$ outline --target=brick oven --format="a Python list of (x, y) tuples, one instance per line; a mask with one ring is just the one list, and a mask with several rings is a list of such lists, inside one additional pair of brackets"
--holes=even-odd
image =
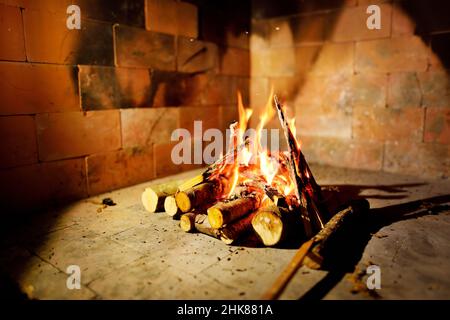
[[(346, 200), (364, 197), (370, 201), (369, 219), (350, 232), (353, 238), (336, 241), (336, 255), (328, 267), (317, 270), (303, 265), (285, 288), (281, 299), (448, 299), (450, 293), (448, 244), (450, 221), (450, 24), (447, 16), (449, 5), (446, 1), (402, 0), (239, 1), (175, 0), (0, 0), (0, 205), (3, 215), (0, 262), (2, 297), (24, 299), (259, 299), (290, 261), (300, 244), (263, 247), (254, 242), (228, 245), (199, 233), (182, 233), (177, 222), (163, 213), (149, 213), (141, 201), (141, 194), (149, 186), (185, 181), (200, 174), (212, 164), (201, 155), (211, 140), (202, 135), (208, 128), (228, 136), (232, 122), (243, 118), (242, 110), (249, 110), (248, 127), (257, 128), (263, 117), (265, 128), (282, 130), (278, 116), (265, 119), (274, 94), (281, 102), (291, 130), (311, 170), (324, 195), (333, 194), (341, 206)], [(188, 141), (191, 163), (174, 163), (173, 148), (179, 143), (173, 132), (183, 128), (193, 138)], [(382, 270), (381, 287), (369, 288), (371, 270)], [(67, 278), (79, 272), (81, 278), (72, 289)], [(278, 137), (282, 150), (290, 147), (281, 133)], [(225, 144), (216, 158), (227, 152)]]

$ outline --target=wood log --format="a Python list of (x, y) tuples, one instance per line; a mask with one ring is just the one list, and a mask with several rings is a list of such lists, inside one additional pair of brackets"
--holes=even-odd
[(175, 196), (168, 196), (165, 198), (164, 205), (164, 209), (167, 214), (175, 219), (179, 218), (182, 212), (181, 211), (178, 207), (176, 203)]
[[(315, 203), (314, 198), (310, 196), (312, 191), (308, 190), (309, 185), (304, 174), (299, 165), (301, 159), (305, 162), (301, 164), (306, 166), (306, 161), (300, 151), (295, 138), (290, 128), (286, 117), (278, 100), (277, 96), (274, 96), (274, 100), (280, 122), (287, 142), (288, 152), (288, 167), (291, 179), (293, 181), (295, 194), (298, 200), (302, 220), (305, 233), (308, 238), (312, 237), (314, 233), (320, 230), (324, 226), (322, 214)], [(308, 170), (308, 176), (315, 182), (312, 177), (312, 173)], [(320, 193), (320, 188), (313, 187)]]
[(180, 228), (185, 232), (191, 232), (195, 230), (195, 218), (197, 215), (197, 214), (193, 212), (189, 212), (182, 215), (180, 219)]
[(255, 210), (259, 205), (260, 202), (257, 196), (253, 196), (251, 197), (244, 197), (224, 202), (219, 202), (214, 205), (207, 210), (209, 222), (213, 228), (220, 228), (227, 224), (244, 216)]
[(164, 207), (164, 202), (166, 197), (174, 194), (178, 191), (178, 186), (184, 182), (184, 180), (175, 180), (169, 182), (151, 186), (147, 187), (144, 191), (141, 196), (141, 200), (143, 205), (146, 210), (151, 213), (163, 211)]
[(298, 236), (299, 224), (300, 220), (297, 214), (286, 209), (274, 205), (266, 207), (260, 208), (255, 214), (251, 222), (254, 230), (261, 239), (264, 245), (269, 246), (274, 246), (278, 244), (289, 236)]
[(229, 224), (220, 230), (220, 239), (225, 243), (229, 245), (233, 244), (238, 240), (245, 236), (252, 231), (252, 220), (256, 212), (252, 212), (254, 213), (249, 214), (242, 218)]
[(175, 194), (175, 198), (177, 206), (184, 214), (196, 208), (202, 207), (207, 204), (211, 204), (215, 203), (217, 198), (221, 192), (223, 187), (221, 182), (206, 182), (189, 189), (185, 191), (180, 191)]
[(191, 212), (182, 215), (180, 219), (180, 226), (183, 231), (188, 232), (198, 231), (199, 232), (211, 236), (215, 238), (220, 239), (220, 231), (211, 227), (206, 214)]

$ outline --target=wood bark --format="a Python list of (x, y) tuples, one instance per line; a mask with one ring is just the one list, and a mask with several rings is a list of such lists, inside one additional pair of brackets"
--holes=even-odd
[(175, 197), (176, 203), (179, 209), (184, 213), (186, 213), (200, 207), (203, 207), (207, 204), (212, 204), (216, 202), (216, 199), (220, 194), (223, 188), (221, 183), (217, 182), (206, 182), (189, 189), (185, 191), (180, 191), (176, 193)]
[(174, 195), (177, 191), (179, 185), (185, 180), (175, 180), (169, 182), (155, 185), (147, 187), (144, 191), (141, 196), (141, 200), (143, 205), (146, 210), (151, 213), (163, 211), (164, 207), (164, 201), (167, 196)]
[(225, 225), (246, 215), (255, 210), (259, 204), (258, 198), (256, 197), (244, 197), (224, 202), (219, 202), (214, 205), (207, 210), (209, 222), (213, 228), (220, 228)]

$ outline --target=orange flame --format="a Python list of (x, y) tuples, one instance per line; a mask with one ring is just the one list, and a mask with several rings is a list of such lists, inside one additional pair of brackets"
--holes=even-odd
[[(282, 195), (286, 196), (294, 194), (294, 184), (285, 165), (287, 157), (285, 153), (280, 151), (270, 152), (262, 146), (261, 138), (263, 129), (275, 115), (276, 111), (273, 104), (274, 90), (271, 88), (268, 100), (259, 117), (259, 121), (256, 127), (254, 139), (251, 143), (251, 147), (243, 145), (245, 133), (249, 123), (250, 118), (254, 111), (244, 107), (241, 93), (237, 91), (237, 104), (239, 115), (239, 122), (232, 125), (230, 141), (237, 143), (235, 146), (242, 146), (239, 150), (238, 155), (238, 159), (232, 163), (233, 167), (228, 167), (227, 171), (230, 176), (230, 185), (226, 197), (229, 198), (234, 194), (237, 186), (241, 184), (252, 183), (255, 179), (276, 190)], [(289, 127), (295, 137), (296, 133), (295, 118), (289, 121)], [(296, 141), (298, 149), (301, 145)], [(222, 170), (226, 170), (224, 166)]]

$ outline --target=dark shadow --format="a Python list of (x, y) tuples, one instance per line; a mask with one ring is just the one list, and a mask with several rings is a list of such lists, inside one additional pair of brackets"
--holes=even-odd
[(365, 248), (372, 237), (372, 235), (377, 233), (380, 229), (399, 221), (403, 221), (429, 215), (436, 215), (445, 211), (450, 211), (450, 193), (449, 195), (437, 196), (395, 205), (370, 210), (366, 216), (360, 219), (351, 225), (345, 226), (329, 245), (324, 253), (324, 263), (322, 269), (330, 272), (303, 296), (299, 299), (306, 300), (313, 300), (322, 299), (335, 285), (341, 281), (345, 274), (353, 272), (356, 266), (361, 259)]
[(432, 51), (437, 55), (442, 63), (446, 68), (450, 68), (450, 33), (444, 33), (441, 31), (450, 29), (450, 20), (447, 15), (450, 11), (450, 2), (445, 0), (435, 0), (431, 1), (415, 0), (405, 0), (395, 3), (415, 22), (415, 34), (421, 37), (424, 43), (431, 47)]

